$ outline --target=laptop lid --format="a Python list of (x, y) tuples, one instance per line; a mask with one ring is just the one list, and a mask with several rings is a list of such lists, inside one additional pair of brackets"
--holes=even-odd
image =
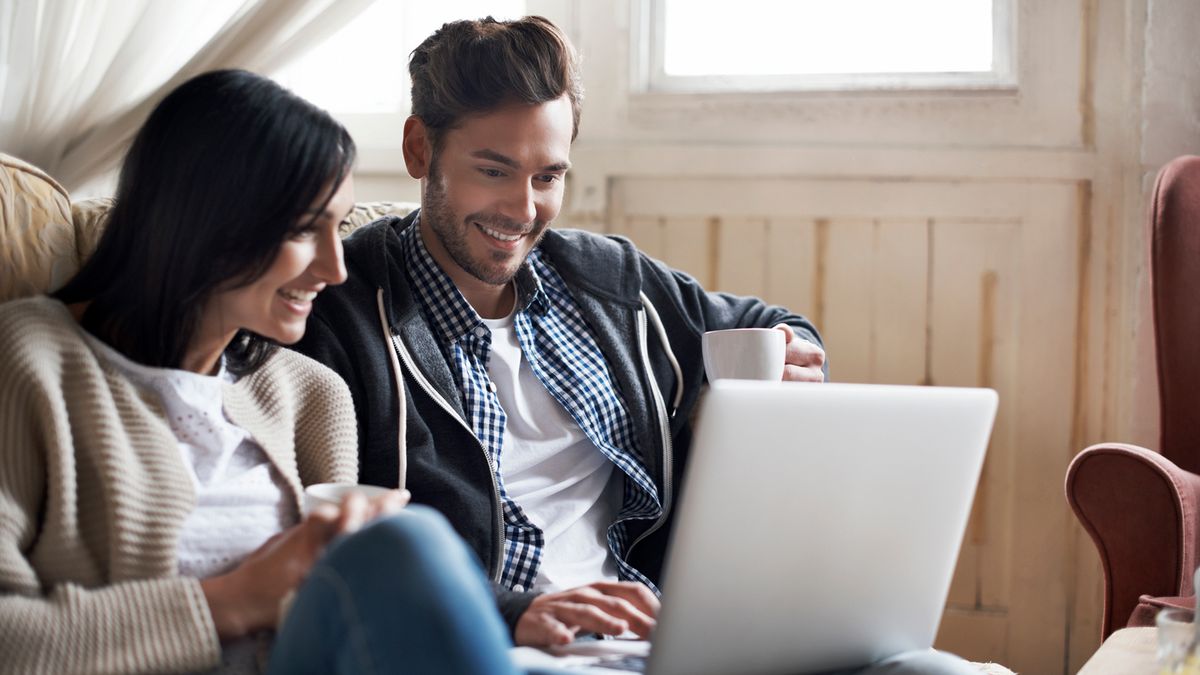
[(664, 577), (664, 598), (647, 670), (652, 675), (800, 672), (866, 664), (899, 652), (930, 647), (937, 631), (981, 468), (997, 405), (996, 392), (986, 389), (735, 381), (715, 381), (704, 400), (684, 482)]

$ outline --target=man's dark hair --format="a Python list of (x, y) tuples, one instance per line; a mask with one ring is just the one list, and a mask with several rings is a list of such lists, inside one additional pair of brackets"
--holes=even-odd
[(412, 52), (409, 67), (412, 84), (412, 112), (422, 121), (433, 144), (437, 149), (443, 132), (456, 127), (464, 116), (488, 112), (502, 105), (515, 102), (533, 104), (545, 103), (567, 95), (571, 103), (573, 118), (572, 140), (577, 136), (583, 95), (577, 54), (563, 33), (551, 22), (543, 17), (531, 16), (511, 21), (498, 21), (490, 16), (484, 19), (458, 21), (445, 24)]
[[(345, 129), (328, 114), (266, 78), (239, 69), (204, 73), (182, 84), (159, 103), (133, 141), (121, 170), (115, 202), (93, 256), (55, 296), (65, 303), (90, 302), (81, 320), (84, 327), (135, 361), (151, 366), (179, 368), (198, 328), (203, 308), (214, 293), (250, 284), (267, 271), (288, 236), (309, 226), (316, 216), (306, 213), (319, 198), (328, 201), (350, 170), (357, 150)], [(247, 374), (262, 365), (277, 346), (267, 338), (242, 330), (225, 351), (227, 369), (236, 374)]]

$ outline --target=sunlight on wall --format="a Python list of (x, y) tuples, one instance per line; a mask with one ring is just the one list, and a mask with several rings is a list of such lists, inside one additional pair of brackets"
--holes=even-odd
[(378, 0), (345, 28), (276, 74), (275, 78), (299, 94), (333, 113), (400, 113), (408, 110), (409, 81), (407, 67), (410, 52), (445, 22), (491, 15), (502, 20), (517, 18), (525, 14), (525, 0), (440, 0), (436, 2), (407, 2), (403, 0)]

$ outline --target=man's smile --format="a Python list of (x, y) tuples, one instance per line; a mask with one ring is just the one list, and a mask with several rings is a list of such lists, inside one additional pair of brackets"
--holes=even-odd
[(476, 225), (486, 234), (491, 237), (504, 242), (515, 242), (521, 239), (524, 235), (524, 233), (514, 234), (505, 233), (485, 226), (480, 224)]

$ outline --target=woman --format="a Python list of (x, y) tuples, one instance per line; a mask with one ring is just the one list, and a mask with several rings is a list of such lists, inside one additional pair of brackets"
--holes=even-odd
[(279, 346), (300, 339), (316, 293), (346, 279), (337, 227), (352, 208), (354, 143), (330, 116), (266, 79), (241, 71), (218, 71), (191, 79), (162, 100), (135, 139), (121, 173), (115, 205), (96, 251), (77, 276), (53, 296), (15, 300), (0, 308), (0, 672), (150, 672), (258, 669), (284, 604), (307, 576), (269, 659), (273, 671), (351, 672), (415, 666), (410, 672), (507, 671), (507, 638), (480, 573), (442, 520), (417, 508), (398, 515), (408, 493), (394, 492), (369, 502), (360, 496), (301, 518), (299, 507), (303, 485), (357, 479), (355, 418), (347, 388), (330, 370)]

